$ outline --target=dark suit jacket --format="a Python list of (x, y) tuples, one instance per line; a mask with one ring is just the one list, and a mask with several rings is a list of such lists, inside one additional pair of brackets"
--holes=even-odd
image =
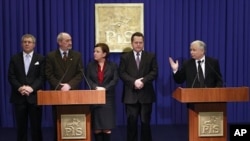
[[(52, 90), (53, 90), (57, 87), (57, 89), (61, 89), (61, 86), (56, 87), (60, 83), (67, 83), (71, 86), (71, 89), (78, 89), (83, 77), (82, 72), (83, 68), (81, 54), (78, 52), (71, 50), (69, 50), (67, 62), (66, 60), (66, 64), (64, 60), (63, 61), (59, 49), (56, 50), (51, 52), (47, 54), (46, 58), (45, 73), (47, 79), (50, 84)], [(60, 79), (62, 79), (62, 81), (60, 82)]]
[(97, 61), (93, 61), (89, 63), (87, 67), (87, 71), (86, 75), (90, 85), (91, 89), (95, 89), (97, 86), (104, 87), (106, 90), (106, 102), (105, 104), (91, 105), (93, 129), (111, 129), (116, 126), (115, 125), (115, 87), (117, 83), (119, 77), (118, 76), (118, 72), (117, 65), (114, 63), (106, 60), (104, 70), (103, 69), (104, 74), (104, 78), (102, 83), (99, 83), (98, 78), (98, 63)]
[[(176, 82), (177, 83), (182, 83), (185, 81), (186, 81), (186, 85), (188, 88), (197, 87), (195, 88), (200, 87), (200, 86), (197, 75), (197, 69), (196, 64), (194, 59), (190, 59), (186, 61), (183, 64), (182, 68), (175, 73), (174, 75), (174, 79)], [(214, 59), (210, 57), (205, 57), (205, 86), (208, 87), (222, 87), (223, 83), (223, 82), (218, 61), (219, 60)]]
[[(12, 93), (10, 98), (10, 102), (17, 104), (21, 104), (25, 102), (31, 103), (32, 104), (36, 104), (37, 102), (37, 90), (42, 89), (45, 80), (44, 69), (44, 63), (45, 61), (44, 56), (38, 54), (34, 52), (30, 65), (27, 76), (26, 76), (25, 72), (23, 54), (22, 52), (12, 56), (12, 57), (9, 64), (8, 75), (8, 79), (11, 85), (12, 89)], [(18, 88), (24, 85), (28, 85), (32, 87), (34, 91), (29, 95), (31, 96), (23, 96), (18, 92)]]
[[(138, 71), (137, 67), (133, 51), (132, 51), (122, 55), (120, 59), (119, 72), (120, 78), (123, 80), (124, 86), (122, 101), (127, 104), (133, 104), (137, 102), (144, 103), (152, 103), (154, 102), (156, 98), (152, 82), (156, 79), (158, 72), (158, 67), (156, 59), (154, 54), (144, 51), (142, 51), (141, 59), (140, 64), (139, 70)], [(144, 83), (144, 87), (140, 90), (136, 90), (134, 87), (134, 83), (136, 79), (141, 78), (142, 76), (143, 78), (142, 82)]]
[(115, 92), (115, 86), (117, 83), (119, 76), (118, 78), (118, 74), (117, 65), (115, 63), (108, 61), (107, 60), (105, 65), (106, 65), (104, 69), (104, 79), (102, 84), (99, 84), (98, 79), (98, 63), (95, 61), (93, 61), (89, 63), (87, 67), (87, 78), (89, 82), (91, 89), (95, 89), (98, 86), (105, 87), (106, 89), (106, 97), (109, 96), (114, 96)]

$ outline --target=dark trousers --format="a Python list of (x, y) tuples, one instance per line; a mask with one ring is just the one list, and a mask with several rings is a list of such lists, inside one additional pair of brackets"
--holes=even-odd
[(28, 134), (28, 118), (30, 122), (31, 134), (32, 141), (42, 141), (42, 131), (41, 127), (42, 117), (42, 107), (35, 104), (24, 103), (22, 104), (14, 104), (16, 122), (17, 126), (17, 141), (28, 141), (27, 132)]
[(127, 141), (137, 141), (138, 139), (138, 125), (137, 120), (138, 122), (138, 117), (140, 117), (141, 123), (141, 141), (152, 141), (151, 129), (150, 124), (152, 109), (152, 103), (143, 104), (139, 103), (135, 103), (137, 104), (126, 104), (127, 123)]
[(110, 141), (111, 139), (110, 135), (112, 134), (109, 134), (101, 132), (101, 133), (94, 134), (95, 138), (95, 141)]
[(53, 140), (56, 141), (57, 141), (58, 136), (57, 135), (57, 110), (56, 106), (52, 106), (52, 113), (53, 127)]

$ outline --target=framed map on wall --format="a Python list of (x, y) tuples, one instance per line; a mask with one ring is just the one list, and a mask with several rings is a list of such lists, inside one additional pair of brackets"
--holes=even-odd
[(143, 25), (144, 21), (144, 17), (143, 4), (141, 3), (132, 3), (134, 4), (128, 3), (130, 4), (124, 3), (110, 3), (106, 4), (95, 4), (95, 39), (96, 43), (102, 42), (108, 44), (110, 48), (110, 52), (126, 52), (130, 50), (131, 50), (131, 35), (135, 32), (142, 32), (143, 34), (144, 27)]

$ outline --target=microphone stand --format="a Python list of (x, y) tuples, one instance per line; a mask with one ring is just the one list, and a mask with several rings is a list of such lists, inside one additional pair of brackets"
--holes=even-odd
[(70, 67), (72, 63), (70, 63), (70, 64), (67, 68), (65, 72), (59, 81), (57, 85), (54, 90), (58, 90), (57, 89), (64, 78), (68, 72)]

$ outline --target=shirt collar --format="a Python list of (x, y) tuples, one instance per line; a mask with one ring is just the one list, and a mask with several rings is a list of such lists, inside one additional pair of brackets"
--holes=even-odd
[(196, 61), (197, 64), (199, 60), (200, 61), (203, 62), (201, 63), (205, 62), (205, 57), (204, 55), (201, 59), (197, 60)]
[(27, 53), (23, 51), (23, 55), (25, 58), (26, 55), (30, 55), (31, 59), (34, 53), (34, 51), (33, 51), (29, 53)]
[[(136, 55), (137, 57), (137, 52), (135, 51), (133, 51), (135, 57)], [(142, 52), (141, 50), (139, 53), (138, 51), (140, 57)]]
[(63, 54), (63, 52), (66, 52), (68, 54), (69, 51), (67, 49), (67, 51), (63, 51), (60, 47), (59, 49), (62, 56)]

